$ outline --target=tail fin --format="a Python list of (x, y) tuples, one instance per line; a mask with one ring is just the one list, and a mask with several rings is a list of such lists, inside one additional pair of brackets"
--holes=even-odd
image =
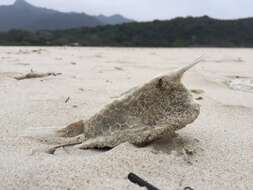
[(74, 137), (79, 135), (83, 133), (84, 129), (83, 130), (84, 124), (85, 123), (81, 120), (82, 121), (79, 121), (75, 123), (73, 123), (64, 128), (57, 131), (57, 135), (60, 137)]

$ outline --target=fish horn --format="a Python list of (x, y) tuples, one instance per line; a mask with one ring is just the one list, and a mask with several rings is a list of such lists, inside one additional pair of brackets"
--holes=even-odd
[(201, 56), (192, 63), (182, 68), (174, 73), (174, 76), (177, 81), (180, 81), (182, 78), (185, 72), (186, 72), (199, 63), (203, 61), (203, 56)]

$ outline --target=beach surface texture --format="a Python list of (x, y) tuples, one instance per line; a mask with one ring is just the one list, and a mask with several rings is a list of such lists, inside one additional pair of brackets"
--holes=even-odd
[[(218, 190), (222, 189), (235, 190), (253, 190), (253, 68), (253, 49), (246, 49), (184, 48), (180, 49), (152, 48), (100, 48), (58, 47), (0, 47), (0, 190), (50, 190), (77, 190), (81, 189), (90, 190), (110, 189), (135, 190), (142, 189), (137, 185), (132, 183), (127, 179), (128, 173), (134, 173), (161, 190), (183, 190), (187, 187), (197, 190)], [(46, 149), (56, 143), (49, 140), (42, 141), (40, 137), (53, 135), (53, 131), (60, 129), (76, 121), (88, 119), (108, 104), (158, 76), (172, 72), (188, 64), (203, 54), (203, 61), (186, 73), (183, 79), (184, 85), (191, 90), (193, 97), (200, 105), (200, 115), (196, 121), (178, 132), (178, 137), (172, 139), (162, 139), (142, 148), (137, 147), (128, 143), (124, 143), (110, 150), (81, 150), (74, 147), (68, 147), (57, 150), (53, 156), (40, 150)], [(40, 77), (16, 80), (29, 73), (42, 73)]]

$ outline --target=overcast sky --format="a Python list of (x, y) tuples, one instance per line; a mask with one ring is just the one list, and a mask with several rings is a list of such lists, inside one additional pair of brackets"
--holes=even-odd
[[(226, 19), (233, 18), (249, 17), (253, 16), (253, 0), (27, 0), (29, 3), (40, 6), (44, 7), (51, 8), (62, 11), (67, 12), (71, 11), (82, 12), (93, 15), (102, 14), (109, 15), (118, 13), (133, 19), (147, 21), (145, 20), (164, 19), (170, 19), (179, 16), (195, 16), (208, 15), (215, 18), (222, 18)], [(12, 4), (15, 0), (0, 0), (0, 4)]]

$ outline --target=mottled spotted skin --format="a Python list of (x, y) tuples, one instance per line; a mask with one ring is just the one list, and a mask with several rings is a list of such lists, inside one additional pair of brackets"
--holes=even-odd
[[(83, 149), (94, 148), (103, 148), (107, 147), (112, 148), (124, 142), (128, 142), (137, 145), (144, 145), (149, 143), (164, 136), (174, 136), (176, 131), (193, 122), (198, 117), (200, 110), (199, 105), (194, 102), (191, 94), (181, 82), (181, 79), (184, 73), (200, 61), (196, 61), (196, 62), (174, 73), (158, 77), (138, 88), (132, 94), (115, 101), (108, 105), (102, 110), (86, 121), (81, 121), (74, 123), (59, 131), (59, 135), (64, 137), (71, 138), (73, 143), (80, 144), (79, 148)], [(55, 150), (61, 146), (67, 146), (65, 145), (61, 145), (53, 148)]]

